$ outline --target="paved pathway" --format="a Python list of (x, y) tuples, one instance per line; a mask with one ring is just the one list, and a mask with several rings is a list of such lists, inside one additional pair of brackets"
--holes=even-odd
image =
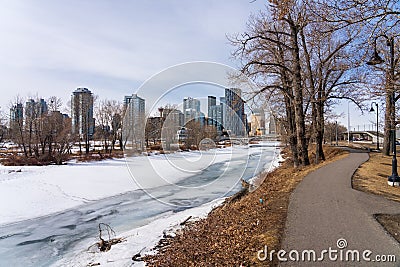
[(335, 262), (329, 261), (329, 255), (325, 254), (323, 262), (294, 262), (290, 261), (280, 264), (286, 266), (389, 266), (400, 266), (400, 245), (388, 234), (384, 230), (380, 224), (373, 218), (373, 214), (382, 213), (400, 213), (400, 203), (387, 200), (382, 197), (354, 190), (351, 186), (351, 178), (357, 167), (368, 159), (368, 154), (353, 151), (347, 157), (327, 165), (307, 175), (293, 193), (290, 200), (288, 216), (282, 247), (285, 251), (312, 249), (317, 252), (317, 259), (320, 255), (322, 250), (331, 248), (338, 250), (337, 239), (344, 238), (347, 242), (347, 247), (338, 251), (338, 256), (342, 250), (344, 259), (347, 250), (359, 250), (361, 255), (365, 249), (372, 251), (371, 259), (375, 259), (375, 255), (396, 255), (397, 263), (379, 264), (375, 262), (368, 264), (364, 261), (358, 262), (347, 262), (338, 260)]

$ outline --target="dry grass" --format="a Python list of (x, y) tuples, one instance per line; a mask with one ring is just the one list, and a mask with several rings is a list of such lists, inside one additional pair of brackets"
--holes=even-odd
[[(392, 156), (385, 156), (380, 153), (370, 153), (370, 157), (368, 161), (361, 165), (353, 176), (352, 183), (354, 189), (382, 196), (388, 199), (400, 202), (400, 187), (394, 187), (387, 184), (388, 177), (391, 173), (391, 168)], [(390, 234), (400, 243), (400, 214), (395, 215), (379, 214), (375, 216), (379, 223), (381, 223), (385, 230)]]
[(354, 188), (358, 190), (375, 194), (380, 195), (392, 200), (400, 201), (400, 187), (392, 187), (387, 184), (388, 176), (391, 175), (391, 166), (392, 156), (385, 156), (380, 153), (370, 153), (370, 159), (359, 167), (353, 177), (352, 183)]
[(400, 214), (393, 215), (385, 214), (379, 214), (374, 217), (378, 220), (378, 222), (382, 224), (386, 231), (389, 232), (400, 244)]
[[(263, 249), (266, 244), (269, 249), (279, 250), (286, 220), (290, 195), (299, 182), (309, 173), (326, 164), (344, 157), (347, 153), (336, 148), (326, 147), (326, 161), (318, 165), (312, 165), (307, 167), (295, 169), (290, 165), (290, 160), (286, 161), (281, 167), (268, 174), (261, 186), (256, 191), (247, 194), (236, 201), (226, 201), (224, 205), (213, 210), (206, 219), (187, 225), (175, 238), (169, 239), (166, 246), (160, 249), (156, 255), (144, 257), (149, 266), (267, 266), (276, 265), (276, 262), (260, 262), (257, 258), (257, 251)], [(263, 204), (259, 203), (261, 198), (265, 200)]]

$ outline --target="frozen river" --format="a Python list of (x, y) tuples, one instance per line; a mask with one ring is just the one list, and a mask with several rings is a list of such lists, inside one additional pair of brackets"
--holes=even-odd
[[(77, 245), (87, 240), (98, 236), (98, 223), (107, 223), (118, 233), (123, 232), (146, 225), (158, 218), (163, 214), (174, 214), (197, 207), (223, 197), (228, 196), (238, 191), (241, 187), (240, 178), (248, 180), (266, 168), (268, 169), (278, 153), (272, 143), (261, 146), (235, 148), (230, 157), (212, 158), (207, 167), (185, 175), (175, 175), (179, 177), (165, 183), (141, 188), (142, 179), (139, 173), (139, 179), (130, 182), (133, 190), (126, 189), (112, 188), (112, 182), (106, 184), (110, 189), (106, 192), (116, 194), (111, 196), (92, 195), (90, 190), (96, 190), (96, 186), (86, 188), (86, 193), (81, 188), (78, 193), (59, 183), (55, 182), (49, 186), (52, 177), (45, 179), (46, 171), (39, 173), (26, 168), (26, 173), (36, 173), (31, 177), (22, 176), (18, 178), (14, 175), (7, 177), (8, 172), (4, 168), (0, 185), (11, 188), (25, 180), (30, 185), (35, 178), (40, 177), (47, 188), (56, 188), (63, 194), (67, 194), (67, 204), (63, 210), (58, 210), (52, 206), (59, 207), (63, 206), (48, 202), (50, 214), (43, 214), (46, 210), (43, 202), (38, 207), (38, 214), (44, 216), (27, 218), (22, 215), (15, 215), (10, 208), (5, 208), (7, 204), (3, 202), (4, 214), (9, 218), (6, 224), (0, 225), (0, 266), (49, 266), (61, 260), (65, 255), (73, 253)], [(146, 171), (140, 168), (130, 167), (130, 171), (135, 178), (135, 174)], [(25, 219), (21, 221), (10, 222), (13, 217)], [(170, 161), (160, 156), (157, 162)], [(85, 167), (101, 170), (98, 165)], [(62, 197), (55, 194), (55, 201)], [(184, 156), (190, 161), (191, 154)], [(122, 163), (119, 168), (128, 168)], [(35, 214), (33, 210), (27, 211), (30, 214)], [(13, 206), (11, 197), (9, 205)], [(217, 153), (225, 154), (226, 150)], [(74, 207), (72, 200), (77, 201)], [(196, 155), (192, 155), (192, 159), (196, 159)], [(55, 171), (52, 167), (48, 172)], [(44, 195), (43, 201), (48, 201)], [(15, 200), (20, 196), (14, 195)], [(179, 154), (172, 157), (180, 157)], [(35, 197), (30, 196), (28, 200)]]

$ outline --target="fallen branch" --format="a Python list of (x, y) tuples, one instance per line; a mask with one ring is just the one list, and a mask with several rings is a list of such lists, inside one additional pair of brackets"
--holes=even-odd
[[(110, 250), (112, 245), (114, 245), (122, 242), (126, 239), (122, 238), (113, 238), (114, 235), (115, 237), (115, 233), (113, 229), (107, 224), (103, 223), (99, 223), (98, 227), (99, 229), (99, 239), (101, 240), (88, 248), (89, 252), (95, 245), (100, 252), (105, 252)], [(106, 231), (107, 233), (108, 240), (105, 240), (102, 233)]]
[(141, 255), (141, 254), (145, 248), (143, 248), (139, 251), (141, 252), (139, 252), (132, 257), (132, 261), (136, 261), (139, 262), (143, 261), (143, 259)]
[(189, 217), (179, 224), (182, 226), (184, 226), (192, 217), (193, 216), (189, 216)]
[(250, 185), (251, 184), (246, 181), (242, 179), (241, 183), (242, 185), (242, 189), (231, 197), (229, 200), (229, 204), (230, 203), (234, 202), (240, 199), (244, 196), (249, 192)]

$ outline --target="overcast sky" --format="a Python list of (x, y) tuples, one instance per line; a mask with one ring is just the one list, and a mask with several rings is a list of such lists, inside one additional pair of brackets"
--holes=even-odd
[[(73, 90), (79, 87), (87, 87), (101, 99), (105, 98), (122, 100), (124, 96), (134, 93), (144, 81), (153, 75), (173, 65), (193, 61), (209, 61), (221, 63), (234, 67), (239, 65), (230, 58), (232, 48), (225, 35), (243, 32), (249, 15), (263, 9), (265, 1), (235, 0), (219, 1), (215, 0), (187, 1), (169, 0), (165, 1), (143, 0), (74, 0), (64, 1), (42, 0), (0, 0), (0, 32), (1, 36), (0, 49), (0, 86), (1, 90), (0, 107), (7, 113), (11, 102), (17, 94), (25, 98), (38, 96), (46, 98), (55, 94), (62, 98), (65, 106)], [(359, 117), (356, 110), (353, 117)], [(343, 117), (343, 124), (348, 120)]]
[(226, 34), (242, 32), (250, 14), (256, 12), (263, 7), (263, 0), (252, 3), (248, 0), (222, 1), (184, 1), (112, 0), (64, 1), (40, 0), (30, 1), (0, 0), (0, 29), (1, 37), (0, 48), (1, 98), (0, 107), (8, 108), (10, 101), (18, 94), (26, 98), (37, 94), (46, 98), (52, 95), (61, 96), (65, 104), (70, 97), (71, 92), (78, 87), (87, 87), (100, 97), (122, 100), (124, 95), (131, 94), (148, 78), (163, 69), (179, 63), (198, 60), (219, 62), (233, 66), (236, 65), (230, 58), (231, 47), (226, 38)]

